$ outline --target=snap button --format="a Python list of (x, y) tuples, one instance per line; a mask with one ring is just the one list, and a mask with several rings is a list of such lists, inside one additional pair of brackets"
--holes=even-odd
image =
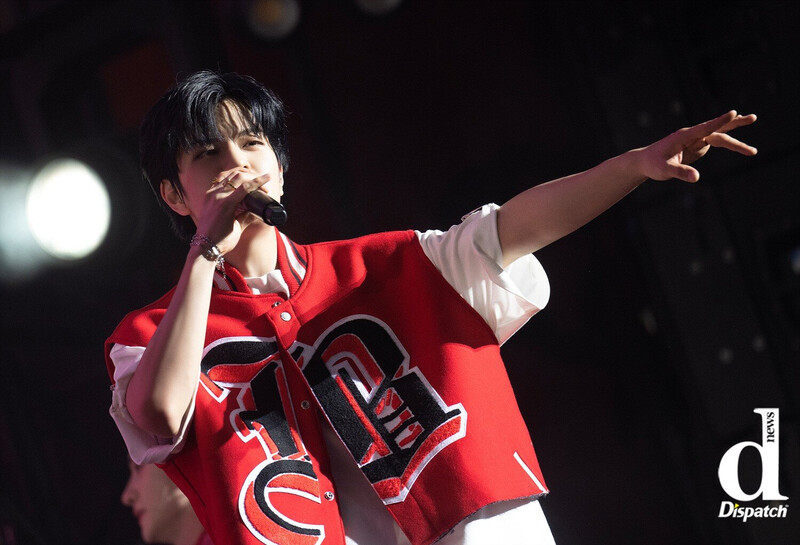
[(277, 301), (273, 303), (272, 306), (274, 308), (280, 305), (282, 303), (279, 301)]
[(288, 312), (285, 311), (280, 314), (281, 321), (282, 320), (286, 322), (287, 322), (291, 320), (291, 314)]
[(310, 402), (307, 400), (303, 400), (301, 403), (301, 408), (306, 410), (309, 409), (310, 405)]
[(334, 498), (334, 493), (330, 491), (326, 491), (324, 495), (325, 499), (329, 501), (332, 501)]

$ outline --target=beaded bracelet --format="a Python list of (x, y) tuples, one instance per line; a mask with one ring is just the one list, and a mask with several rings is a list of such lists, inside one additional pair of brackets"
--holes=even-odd
[(224, 274), (225, 270), (224, 265), (224, 259), (219, 249), (210, 238), (204, 235), (196, 234), (191, 237), (190, 246), (199, 246), (203, 251), (202, 256), (209, 261), (216, 262), (216, 268)]

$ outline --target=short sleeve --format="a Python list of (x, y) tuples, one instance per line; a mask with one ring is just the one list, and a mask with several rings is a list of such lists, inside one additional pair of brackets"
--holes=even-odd
[(545, 307), (549, 299), (550, 287), (547, 276), (542, 266), (533, 254), (523, 256), (506, 267), (502, 267), (502, 254), (497, 231), (497, 204), (487, 204), (462, 218), (462, 222), (444, 232), (436, 230), (416, 233), (424, 252), (448, 282), (484, 319), (493, 330), (500, 344), (507, 340), (538, 311)]
[(114, 365), (114, 385), (112, 389), (112, 402), (109, 412), (119, 430), (128, 449), (129, 454), (134, 463), (139, 465), (149, 463), (157, 463), (164, 462), (170, 455), (180, 451), (190, 422), (194, 412), (195, 400), (193, 396), (190, 408), (178, 434), (171, 439), (159, 437), (151, 434), (138, 427), (130, 415), (125, 402), (128, 384), (140, 361), (145, 347), (114, 344), (110, 351), (110, 357)]

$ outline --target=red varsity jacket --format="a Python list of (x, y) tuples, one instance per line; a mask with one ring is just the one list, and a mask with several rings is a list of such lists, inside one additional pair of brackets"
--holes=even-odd
[[(227, 266), (231, 291), (213, 289), (194, 415), (183, 448), (162, 466), (187, 496), (216, 544), (241, 545), (271, 543), (298, 545), (344, 544), (344, 534), (319, 420), (326, 417), (366, 478), (414, 545), (429, 545), (470, 514), (493, 502), (540, 495), (547, 492), (525, 423), (520, 414), (492, 331), (431, 264), (412, 231), (376, 234), (349, 241), (297, 246), (279, 233), (278, 266), (291, 289), (288, 300), (276, 294), (252, 295), (238, 271)], [(173, 296), (171, 291), (156, 302), (127, 316), (106, 342), (106, 360), (113, 381), (113, 365), (107, 354), (114, 343), (146, 347)]]

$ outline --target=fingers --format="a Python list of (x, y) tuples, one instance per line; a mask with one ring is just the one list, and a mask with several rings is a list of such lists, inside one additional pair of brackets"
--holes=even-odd
[(698, 181), (700, 177), (699, 172), (691, 166), (684, 164), (669, 165), (667, 176), (687, 182), (694, 183)]
[(738, 117), (734, 110), (732, 110), (716, 118), (694, 126), (684, 131), (683, 135), (685, 140), (691, 140), (703, 138), (711, 134), (720, 130)]
[(727, 135), (727, 132), (743, 126), (749, 125), (755, 122), (757, 118), (754, 114), (744, 116), (738, 115), (732, 110), (714, 119), (713, 119), (686, 129), (680, 130), (673, 134), (669, 141), (669, 153), (676, 153), (681, 150), (689, 153), (689, 160), (683, 162), (691, 162), (704, 155), (705, 151), (700, 152), (696, 151), (709, 145), (724, 148), (750, 157), (757, 153), (757, 149)]
[(704, 139), (709, 144), (713, 146), (727, 149), (731, 151), (739, 153), (743, 155), (750, 156), (756, 155), (757, 149), (738, 140), (723, 132), (715, 132)]
[(732, 110), (723, 115), (692, 127), (681, 129), (645, 148), (643, 174), (652, 179), (663, 180), (674, 178), (691, 183), (697, 182), (700, 177), (699, 172), (689, 165), (705, 155), (711, 147), (723, 148), (750, 157), (757, 153), (757, 149), (742, 142), (726, 133), (731, 130), (754, 123), (757, 118), (753, 114), (741, 116)]
[(215, 178), (210, 181), (209, 191), (216, 189), (223, 189), (227, 186), (235, 191), (236, 187), (228, 178), (229, 177), (224, 177), (221, 179), (215, 177)]
[(755, 122), (758, 117), (754, 114), (744, 115), (737, 115), (736, 110), (732, 110), (716, 118), (694, 126), (685, 130), (684, 136), (691, 139), (698, 138), (703, 138), (714, 133), (725, 133), (743, 126), (749, 125)]
[(210, 190), (222, 190), (232, 193), (239, 193), (241, 199), (247, 194), (259, 188), (270, 180), (270, 175), (254, 176), (252, 172), (238, 170), (234, 170), (211, 180)]
[(239, 178), (241, 182), (236, 181), (238, 187), (241, 187), (247, 194), (258, 189), (265, 184), (272, 178), (269, 174), (253, 177), (251, 173), (243, 173)]
[(235, 187), (230, 181), (230, 177), (232, 173), (222, 174), (220, 176), (214, 177), (211, 181), (207, 192), (210, 193), (216, 191), (220, 191), (230, 189), (235, 189)]
[(737, 128), (744, 126), (749, 125), (753, 123), (757, 120), (757, 116), (754, 114), (750, 114), (745, 116), (738, 115), (731, 121), (726, 125), (716, 132), (728, 132)]

